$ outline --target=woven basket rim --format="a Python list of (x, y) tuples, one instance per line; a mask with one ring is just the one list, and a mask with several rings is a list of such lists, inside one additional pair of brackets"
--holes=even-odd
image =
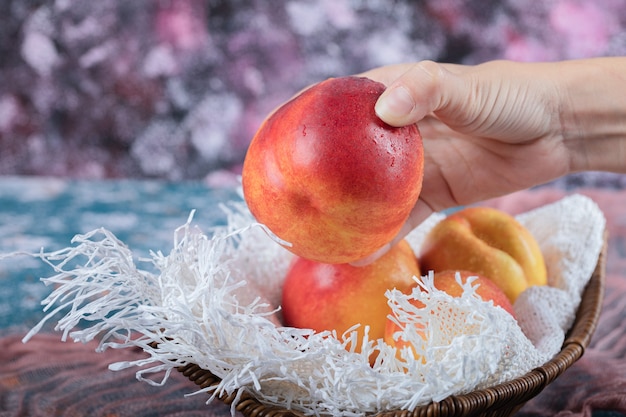
[[(590, 341), (600, 316), (604, 292), (607, 249), (607, 235), (605, 231), (604, 242), (595, 269), (583, 293), (574, 323), (567, 334), (561, 350), (550, 360), (544, 364), (515, 379), (490, 387), (463, 394), (450, 396), (440, 401), (417, 407), (412, 411), (402, 410), (392, 410), (368, 415), (379, 417), (464, 416), (509, 416), (520, 408), (529, 400), (537, 395), (583, 355)], [(278, 406), (264, 404), (248, 391), (241, 394), (224, 395), (218, 398), (229, 406), (237, 399), (236, 410), (249, 417), (306, 417), (303, 413)], [(186, 377), (202, 388), (214, 387), (220, 383), (219, 377), (193, 363), (177, 368)]]

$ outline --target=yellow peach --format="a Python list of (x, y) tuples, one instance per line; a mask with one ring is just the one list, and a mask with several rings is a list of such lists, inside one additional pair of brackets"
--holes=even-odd
[(504, 291), (510, 301), (514, 302), (520, 293), (531, 285), (545, 285), (547, 281), (546, 265), (538, 243), (530, 232), (511, 215), (496, 209), (485, 207), (470, 207), (451, 214), (436, 225), (425, 238), (419, 257), (421, 265), (424, 271), (464, 270), (471, 271), (489, 278)]

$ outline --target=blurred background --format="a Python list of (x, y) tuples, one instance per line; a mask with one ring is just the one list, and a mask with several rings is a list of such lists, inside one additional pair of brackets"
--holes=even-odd
[[(328, 77), (349, 75), (381, 65), (426, 59), (471, 64), (502, 58), (524, 61), (539, 61), (626, 54), (626, 0), (585, 1), (581, 0), (424, 0), (420, 1), (398, 0), (162, 0), (158, 1), (136, 0), (1, 0), (0, 5), (0, 175), (30, 175), (83, 179), (148, 178), (172, 181), (203, 180), (212, 185), (231, 184), (240, 169), (248, 143), (266, 114), (300, 89)], [(589, 173), (562, 180), (623, 187), (626, 183), (622, 176)]]

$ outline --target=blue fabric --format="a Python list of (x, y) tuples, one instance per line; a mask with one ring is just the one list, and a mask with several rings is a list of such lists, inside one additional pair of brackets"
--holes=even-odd
[[(194, 223), (203, 229), (224, 222), (225, 217), (218, 203), (240, 198), (234, 188), (211, 188), (200, 182), (118, 181), (88, 181), (19, 177), (0, 177), (0, 255), (22, 250), (36, 254), (42, 249), (47, 252), (58, 250), (68, 247), (74, 235), (84, 233), (103, 227), (111, 231), (122, 241), (127, 244), (137, 257), (148, 257), (151, 250), (166, 253), (172, 249), (174, 229), (185, 223), (191, 211), (195, 209)], [(18, 256), (0, 260), (0, 335), (4, 329), (17, 326), (31, 327), (43, 317), (41, 301), (50, 290), (40, 282), (40, 278), (54, 275), (54, 270), (36, 257)]]

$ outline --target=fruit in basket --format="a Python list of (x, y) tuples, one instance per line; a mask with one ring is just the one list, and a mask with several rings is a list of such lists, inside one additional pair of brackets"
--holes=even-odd
[(473, 271), (489, 278), (504, 291), (510, 301), (514, 302), (520, 293), (530, 286), (537, 285), (545, 285), (547, 281), (546, 265), (538, 244), (532, 234), (512, 216), (502, 211), (487, 207), (472, 207), (463, 209), (448, 216), (436, 225), (425, 238), (420, 254), (420, 263), (424, 271), (463, 270)]
[(384, 89), (384, 85), (362, 77), (342, 77), (326, 80), (311, 87), (281, 106), (265, 120), (251, 141), (243, 166), (242, 179), (244, 197), (254, 217), (281, 239), (289, 243), (288, 248), (298, 256), (326, 263), (347, 263), (363, 258), (388, 243), (398, 232), (406, 220), (421, 191), (423, 168), (423, 151), (422, 140), (416, 125), (398, 128), (387, 125), (378, 118), (374, 111), (375, 102)]
[[(475, 288), (475, 292), (483, 301), (491, 301), (494, 305), (499, 307), (515, 318), (515, 313), (512, 305), (509, 299), (500, 288), (490, 279), (475, 273), (467, 271), (460, 271), (448, 270), (435, 273), (433, 279), (434, 287), (441, 291), (443, 291), (453, 297), (461, 297), (463, 294), (463, 288), (458, 280), (465, 284), (471, 276), (472, 278), (471, 285)], [(384, 334), (384, 340), (388, 345), (396, 347), (399, 358), (401, 349), (407, 346), (411, 346), (410, 343), (396, 336), (402, 329), (395, 320), (388, 317), (386, 324)], [(410, 299), (411, 303), (418, 308), (424, 308), (424, 304), (416, 299)], [(426, 338), (424, 332), (418, 329), (417, 333), (421, 336), (425, 344)], [(420, 356), (413, 350), (414, 358)]]
[(361, 324), (357, 331), (360, 339), (364, 333), (364, 326), (370, 326), (368, 334), (370, 340), (383, 337), (386, 319), (389, 308), (385, 294), (386, 290), (395, 288), (406, 293), (415, 283), (413, 277), (420, 275), (417, 258), (408, 243), (404, 239), (375, 262), (363, 267), (356, 267), (349, 264), (326, 264), (299, 257), (295, 258), (285, 278), (282, 297), (282, 312), (285, 325), (300, 328), (309, 328), (319, 332), (326, 330), (335, 330), (339, 337), (352, 326)]
[(500, 307), (512, 316), (515, 317), (514, 309), (509, 299), (503, 291), (491, 279), (469, 271), (460, 271), (448, 270), (434, 273), (434, 287), (445, 292), (453, 297), (460, 297), (463, 293), (463, 289), (457, 280), (457, 273), (462, 283), (465, 284), (471, 276), (472, 278), (471, 284), (475, 289), (476, 294), (484, 301), (492, 301), (495, 305)]

